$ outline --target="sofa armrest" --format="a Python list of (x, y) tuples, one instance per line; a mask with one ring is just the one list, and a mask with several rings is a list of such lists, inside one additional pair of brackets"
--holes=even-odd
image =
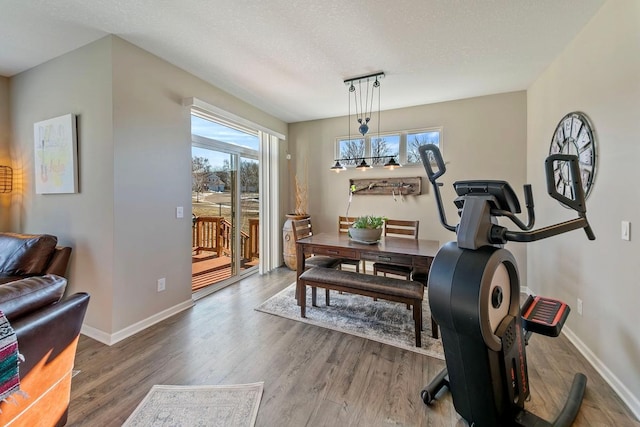
[(90, 298), (87, 293), (77, 293), (63, 299), (59, 302), (48, 306), (10, 322), (17, 336), (19, 350), (25, 357), (25, 361), (20, 364), (20, 378), (26, 375), (46, 354), (48, 362), (54, 359), (70, 345), (79, 335)]
[(78, 293), (10, 322), (17, 336), (19, 350), (26, 360), (19, 364), (20, 387), (26, 396), (16, 396), (13, 403), (0, 402), (0, 425), (39, 425), (62, 426), (66, 423), (70, 398), (71, 378), (80, 330), (90, 297), (85, 293)]
[(65, 247), (57, 246), (54, 250), (50, 260), (49, 264), (45, 270), (44, 274), (54, 274), (62, 277), (66, 277), (67, 270), (70, 257), (72, 251), (72, 247)]

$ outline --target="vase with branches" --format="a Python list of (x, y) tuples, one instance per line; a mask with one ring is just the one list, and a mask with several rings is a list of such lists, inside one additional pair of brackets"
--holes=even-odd
[[(295, 172), (290, 161), (289, 164), (289, 174), (293, 188), (294, 202), (295, 203), (294, 210), (290, 215), (302, 218), (306, 218), (309, 214), (308, 210), (309, 208), (308, 189), (306, 176), (300, 173)], [(305, 157), (301, 170), (306, 171), (307, 169), (307, 161)]]
[[(286, 215), (287, 219), (283, 226), (283, 255), (285, 263), (290, 269), (295, 270), (297, 263), (297, 258), (293, 227), (293, 221), (304, 219), (309, 217), (308, 210), (308, 201), (307, 182), (303, 175), (294, 173), (291, 163), (289, 163), (289, 173), (293, 190), (294, 202), (295, 204), (293, 212)], [(306, 172), (306, 160), (302, 169)]]
[(296, 215), (308, 215), (308, 195), (306, 181), (296, 175), (294, 178), (294, 180), (295, 209), (293, 213)]

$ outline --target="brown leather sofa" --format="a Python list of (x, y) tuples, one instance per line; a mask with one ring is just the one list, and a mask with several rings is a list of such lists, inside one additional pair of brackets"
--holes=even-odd
[[(27, 396), (16, 394), (7, 401), (0, 403), (0, 425), (23, 426), (61, 426), (66, 424), (69, 403), (72, 372), (79, 334), (89, 301), (89, 294), (78, 293), (63, 298), (67, 282), (65, 278), (55, 274), (42, 274), (55, 265), (59, 272), (62, 267), (66, 271), (70, 249), (61, 251), (55, 247), (57, 239), (46, 237), (39, 241), (40, 236), (10, 235), (0, 232), (0, 309), (5, 315), (16, 333), (19, 351), (26, 359), (19, 364), (20, 388)], [(66, 257), (61, 264), (59, 256)], [(34, 272), (41, 267), (40, 274)]]
[(26, 277), (48, 274), (54, 274), (65, 278), (72, 248), (57, 246), (57, 237), (46, 234), (37, 235), (0, 232), (0, 284), (17, 280)]

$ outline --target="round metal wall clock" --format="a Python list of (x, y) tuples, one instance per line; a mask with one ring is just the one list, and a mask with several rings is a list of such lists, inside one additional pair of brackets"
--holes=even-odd
[[(589, 195), (594, 183), (596, 168), (596, 141), (592, 126), (585, 114), (578, 112), (573, 112), (564, 116), (558, 124), (554, 132), (550, 145), (549, 154), (555, 154), (559, 153), (576, 155), (579, 159), (579, 165), (584, 193), (586, 199)], [(554, 172), (554, 177), (557, 191), (561, 194), (572, 199), (576, 196), (572, 194), (568, 166), (558, 162), (555, 167)]]

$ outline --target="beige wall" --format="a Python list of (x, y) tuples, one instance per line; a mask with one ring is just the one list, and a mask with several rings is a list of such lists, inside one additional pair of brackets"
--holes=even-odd
[[(0, 165), (13, 167), (10, 155), (10, 127), (9, 104), (9, 79), (5, 77), (0, 76)], [(10, 206), (12, 194), (0, 194), (0, 231), (5, 231), (10, 229)]]
[[(441, 180), (444, 184), (442, 195), (449, 223), (458, 224), (457, 211), (453, 203), (455, 197), (452, 182), (464, 179), (500, 179), (509, 181), (521, 199), (526, 176), (526, 92), (509, 93), (381, 112), (381, 132), (433, 127), (443, 127), (442, 151), (448, 170)], [(292, 158), (297, 164), (297, 172), (302, 174), (306, 163), (309, 186), (310, 209), (315, 231), (334, 231), (337, 227), (337, 216), (345, 215), (348, 205), (349, 179), (368, 177), (376, 178), (391, 177), (423, 177), (423, 194), (395, 202), (391, 196), (354, 196), (349, 211), (350, 216), (370, 214), (399, 219), (420, 219), (420, 238), (439, 240), (441, 244), (456, 238), (454, 234), (445, 230), (440, 224), (432, 190), (423, 167), (404, 167), (393, 171), (377, 168), (364, 172), (351, 169), (337, 174), (329, 170), (333, 163), (335, 138), (347, 134), (347, 117), (329, 119), (291, 124), (288, 128)], [(522, 281), (526, 281), (526, 254), (524, 244), (510, 243), (509, 248), (517, 258)], [(545, 193), (544, 187), (534, 188), (537, 196)]]
[[(114, 253), (113, 160), (111, 62), (111, 40), (106, 38), (10, 78), (12, 129), (12, 153), (24, 184), (20, 197), (12, 203), (13, 229), (18, 232), (55, 234), (61, 244), (73, 246), (68, 292), (87, 291), (92, 297), (85, 323), (104, 332), (110, 332), (114, 315), (113, 286)], [(77, 114), (78, 138), (79, 194), (36, 195), (32, 177), (34, 172), (33, 127), (35, 122), (70, 113)]]
[[(640, 3), (636, 0), (610, 0), (557, 59), (528, 90), (528, 178), (534, 185), (543, 186), (543, 170), (534, 166), (547, 156), (554, 127), (566, 113), (577, 110), (587, 113), (595, 128), (598, 144), (598, 167), (593, 190), (587, 202), (588, 217), (597, 238), (594, 242), (588, 241), (581, 230), (528, 245), (529, 286), (535, 293), (560, 298), (574, 307), (567, 323), (568, 333), (636, 413), (640, 415), (640, 334), (637, 327), (640, 296), (637, 265), (640, 252), (640, 234), (633, 232), (633, 227), (640, 224), (640, 170), (637, 163), (640, 158), (640, 27)], [(572, 213), (548, 197), (535, 201), (540, 223), (551, 224), (571, 217)], [(632, 221), (631, 241), (621, 241), (621, 220)], [(583, 314), (579, 315), (575, 308), (578, 297), (584, 301)]]
[[(191, 203), (190, 159), (191, 155), (189, 108), (182, 106), (183, 98), (196, 97), (286, 135), (286, 124), (248, 105), (172, 65), (114, 36), (109, 36), (10, 79), (13, 140), (12, 149), (23, 165), (26, 185), (20, 204), (12, 207), (16, 232), (47, 232), (58, 235), (61, 242), (73, 246), (69, 291), (88, 291), (92, 297), (85, 324), (101, 340), (108, 341), (134, 330), (142, 323), (158, 320), (175, 308), (190, 303)], [(67, 113), (78, 114), (78, 137), (80, 194), (67, 195), (34, 195), (34, 184), (29, 179), (33, 172), (33, 122)], [(156, 293), (157, 279), (165, 276), (167, 291)], [(175, 219), (175, 206), (183, 206), (186, 214), (183, 219)]]

